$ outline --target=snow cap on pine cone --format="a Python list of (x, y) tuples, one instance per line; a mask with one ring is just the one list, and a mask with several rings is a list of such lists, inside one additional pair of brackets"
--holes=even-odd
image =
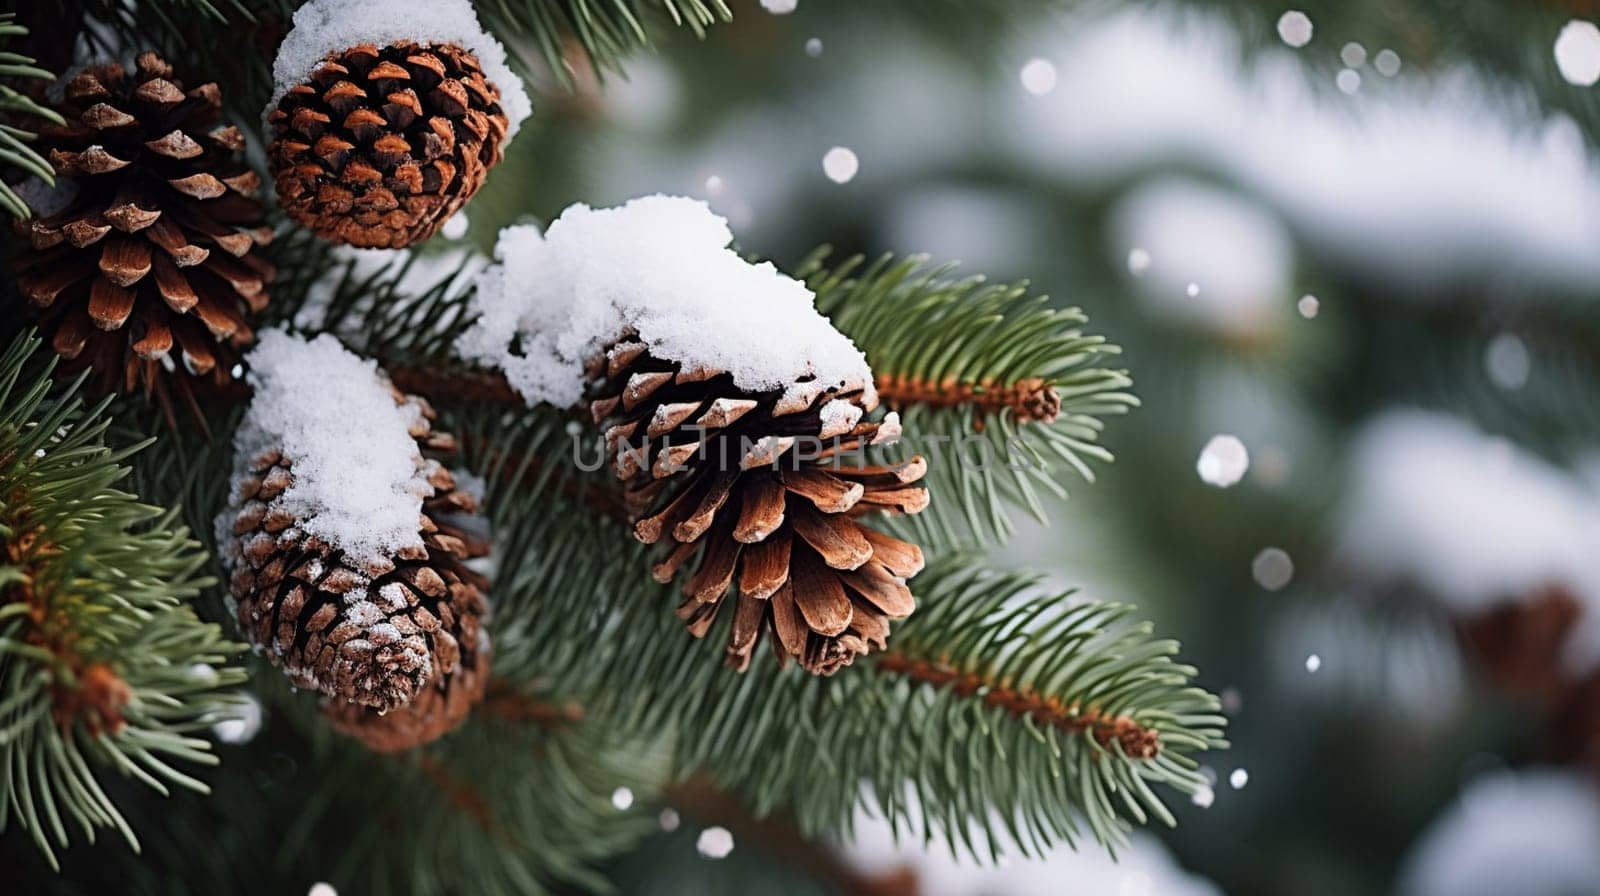
[(480, 318), (459, 344), (462, 357), (500, 370), (530, 404), (544, 401), (560, 406), (574, 406), (584, 394), (586, 363), (626, 332), (633, 331), (655, 357), (689, 366), (727, 370), (741, 390), (756, 391), (781, 388), (810, 374), (821, 382), (872, 381), (864, 355), (814, 308), (814, 295), (804, 284), (779, 272), (771, 263), (750, 264), (729, 246), (734, 239), (726, 221), (699, 200), (654, 194), (606, 210), (573, 204), (543, 233), (529, 225), (502, 230), (496, 249), (497, 264), (479, 276), (473, 310)]
[(387, 555), (422, 544), (418, 526), (424, 498), (433, 494), (415, 439), (409, 434), (420, 412), (415, 404), (398, 405), (375, 361), (360, 359), (328, 334), (307, 341), (276, 329), (260, 333), (260, 344), (248, 355), (254, 398), (235, 438), (236, 456), (246, 461), (271, 448), (294, 459), (294, 481), (274, 504), (292, 514), (303, 532), (356, 559)]
[(360, 44), (382, 45), (410, 41), (424, 46), (453, 44), (474, 53), (485, 75), (500, 91), (500, 105), (508, 119), (507, 146), (533, 109), (520, 78), (509, 68), (505, 48), (481, 26), (470, 0), (309, 0), (294, 13), (293, 27), (280, 45), (273, 65), (274, 91), (266, 109), (275, 109), (286, 92), (305, 81), (330, 55)]

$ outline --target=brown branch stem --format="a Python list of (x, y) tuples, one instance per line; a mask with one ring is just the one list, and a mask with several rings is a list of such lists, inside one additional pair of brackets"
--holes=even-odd
[(1160, 752), (1159, 733), (1126, 715), (1110, 716), (1093, 706), (1065, 703), (1056, 697), (1042, 695), (1027, 688), (1014, 687), (1003, 681), (992, 681), (975, 672), (962, 671), (948, 664), (911, 657), (895, 651), (879, 654), (876, 661), (880, 669), (935, 688), (946, 688), (961, 697), (978, 697), (986, 704), (998, 707), (1019, 718), (1026, 718), (1073, 734), (1089, 732), (1101, 746), (1109, 749), (1113, 742), (1120, 744), (1123, 753), (1131, 759), (1154, 759)]
[(916, 404), (938, 409), (971, 406), (975, 410), (981, 430), (982, 419), (1009, 409), (1018, 422), (1052, 422), (1060, 415), (1061, 399), (1053, 384), (1041, 378), (1026, 378), (1009, 385), (990, 383), (963, 383), (952, 380), (936, 382), (913, 376), (881, 374), (874, 379), (881, 400), (891, 408), (902, 409)]

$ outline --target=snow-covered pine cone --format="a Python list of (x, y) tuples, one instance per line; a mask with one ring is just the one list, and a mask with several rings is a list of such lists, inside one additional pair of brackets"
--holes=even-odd
[(509, 127), (498, 86), (486, 78), (476, 55), (456, 45), (398, 42), (381, 47), (365, 43), (328, 55), (306, 81), (287, 90), (266, 119), (272, 135), (268, 153), (280, 203), (290, 217), (328, 240), (365, 248), (400, 248), (427, 240), (481, 187), (490, 168), (500, 162)]
[(274, 268), (256, 249), (271, 239), (262, 204), (256, 198), (260, 179), (243, 161), (244, 136), (234, 127), (221, 127), (221, 96), (216, 84), (207, 83), (186, 91), (169, 64), (154, 52), (140, 54), (131, 73), (120, 64), (92, 65), (69, 80), (58, 110), (66, 122), (41, 128), (37, 147), (48, 157), (59, 179), (55, 196), (65, 199), (64, 207), (16, 225), (30, 242), (14, 259), (18, 286), (55, 351), (67, 359), (64, 372), (92, 369), (103, 389), (156, 388), (165, 402), (169, 378), (182, 389), (190, 376), (227, 381), (243, 347), (253, 339), (249, 317), (266, 306)]
[[(430, 688), (482, 696), (480, 657), (487, 657), (485, 578), (465, 566), (466, 559), (487, 553), (487, 543), (456, 524), (462, 515), (474, 513), (476, 504), (436, 458), (455, 449), (453, 436), (432, 429), (433, 410), (422, 399), (393, 391), (396, 404), (416, 407), (411, 433), (421, 452), (424, 473), (435, 494), (425, 499), (418, 525), (422, 543), (387, 556), (357, 560), (302, 532), (293, 514), (273, 504), (294, 481), (294, 460), (271, 449), (252, 458), (234, 496), (239, 509), (231, 526), (232, 589), (242, 630), (296, 686), (318, 691), (332, 701), (352, 703), (376, 713), (390, 713), (419, 699)], [(442, 701), (454, 713), (460, 705)]]
[(460, 725), (483, 698), (490, 674), (491, 651), (487, 633), (480, 628), (479, 638), (460, 641), (461, 661), (455, 672), (437, 676), (409, 703), (388, 712), (380, 712), (362, 704), (329, 699), (324, 702), (322, 709), (324, 715), (335, 729), (362, 742), (368, 749), (381, 753), (399, 752), (432, 742)]
[(922, 458), (893, 466), (868, 466), (855, 459), (863, 448), (899, 438), (898, 418), (893, 413), (880, 422), (862, 422), (878, 401), (868, 382), (823, 383), (808, 378), (779, 391), (747, 392), (735, 386), (731, 374), (657, 359), (637, 338), (624, 338), (589, 365), (591, 417), (603, 427), (616, 474), (624, 481), (635, 534), (644, 543), (670, 542), (675, 547), (653, 570), (658, 581), (669, 582), (698, 555), (678, 613), (695, 637), (705, 636), (730, 590), (736, 604), (727, 651), (728, 664), (744, 670), (765, 630), (773, 631), (772, 647), (781, 664), (792, 658), (812, 674), (829, 675), (873, 649), (884, 649), (892, 620), (907, 617), (916, 606), (905, 580), (924, 566), (920, 548), (863, 525), (859, 518), (875, 512), (916, 513), (927, 507)]

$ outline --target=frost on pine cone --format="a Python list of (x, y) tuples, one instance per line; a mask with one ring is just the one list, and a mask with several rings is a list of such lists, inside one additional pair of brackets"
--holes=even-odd
[(275, 268), (256, 249), (272, 238), (256, 195), (260, 178), (242, 162), (243, 137), (235, 127), (221, 125), (221, 94), (213, 82), (186, 91), (160, 55), (141, 53), (131, 73), (118, 64), (91, 66), (67, 82), (59, 110), (66, 123), (40, 129), (38, 147), (54, 167), (64, 208), (16, 225), (30, 243), (14, 259), (18, 285), (55, 351), (69, 360), (62, 371), (94, 370), (104, 389), (153, 389), (166, 401), (167, 369), (185, 391), (190, 376), (227, 382), (241, 347), (253, 339), (248, 316), (265, 308)]
[(287, 90), (267, 118), (272, 140), (268, 152), (280, 203), (289, 216), (328, 240), (365, 248), (400, 248), (428, 239), (481, 187), (489, 169), (500, 161), (509, 126), (498, 86), (486, 78), (476, 55), (458, 45), (399, 42), (382, 47), (364, 43), (329, 55), (304, 82)]
[(927, 506), (927, 492), (919, 483), (927, 468), (921, 457), (895, 466), (865, 466), (858, 452), (899, 438), (898, 418), (892, 414), (879, 423), (862, 421), (878, 402), (867, 381), (827, 384), (808, 377), (777, 391), (747, 392), (736, 387), (730, 373), (657, 359), (639, 340), (626, 337), (589, 365), (592, 417), (604, 430), (616, 473), (626, 484), (628, 510), (640, 541), (673, 543), (673, 549), (653, 570), (658, 582), (670, 582), (699, 555), (678, 613), (696, 638), (706, 635), (731, 589), (736, 606), (726, 652), (729, 665), (744, 670), (766, 629), (780, 665), (792, 658), (812, 674), (829, 675), (871, 650), (885, 648), (891, 620), (909, 616), (916, 604), (904, 580), (920, 571), (924, 562), (919, 547), (864, 526), (858, 519), (873, 512), (916, 513)]
[(392, 389), (396, 405), (414, 411), (410, 434), (420, 448), (422, 472), (433, 493), (423, 501), (419, 524), (420, 543), (385, 556), (357, 559), (302, 531), (297, 518), (274, 502), (294, 483), (294, 459), (271, 449), (254, 456), (237, 486), (229, 554), (235, 565), (231, 585), (241, 629), (296, 686), (316, 690), (330, 699), (328, 713), (337, 727), (382, 750), (402, 749), (436, 738), (459, 723), (483, 694), (488, 658), (486, 579), (466, 567), (465, 560), (488, 553), (486, 543), (457, 524), (477, 506), (436, 458), (455, 449), (453, 436), (432, 429), (433, 412), (423, 400)]

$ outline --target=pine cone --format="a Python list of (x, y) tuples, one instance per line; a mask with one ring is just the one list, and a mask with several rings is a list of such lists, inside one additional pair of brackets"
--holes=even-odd
[(262, 204), (255, 199), (260, 179), (242, 160), (243, 137), (235, 127), (219, 127), (221, 100), (217, 85), (209, 82), (186, 92), (162, 57), (148, 51), (139, 56), (132, 74), (117, 64), (89, 67), (68, 82), (59, 110), (66, 124), (41, 128), (38, 143), (59, 177), (58, 194), (71, 197), (63, 210), (16, 225), (31, 242), (14, 260), (18, 285), (55, 350), (69, 360), (63, 371), (95, 370), (103, 389), (146, 387), (168, 402), (164, 368), (175, 373), (175, 384), (187, 395), (191, 376), (228, 382), (240, 348), (254, 338), (247, 317), (265, 308), (275, 267), (254, 249), (271, 241)]
[[(465, 710), (450, 703), (458, 684), (463, 694), (481, 697), (479, 640), (487, 610), (485, 579), (465, 566), (463, 561), (487, 552), (485, 543), (454, 524), (454, 517), (476, 510), (473, 498), (457, 488), (452, 475), (431, 456), (454, 450), (454, 437), (431, 429), (432, 411), (423, 400), (394, 391), (397, 405), (412, 404), (419, 412), (411, 433), (423, 451), (426, 476), (436, 492), (424, 502), (419, 525), (423, 545), (364, 564), (301, 532), (293, 515), (273, 504), (293, 481), (293, 459), (270, 450), (254, 458), (236, 496), (241, 505), (232, 526), (235, 567), (231, 582), (241, 628), (297, 686), (316, 690), (328, 697), (386, 714), (417, 700), (430, 688), (441, 688), (446, 717)], [(439, 713), (424, 712), (427, 724), (443, 724)]]
[(898, 417), (861, 422), (876, 405), (876, 395), (865, 382), (830, 385), (806, 379), (781, 390), (753, 393), (737, 389), (730, 373), (689, 368), (653, 357), (644, 344), (630, 336), (591, 363), (587, 374), (596, 383), (589, 409), (596, 423), (610, 423), (604, 432), (617, 476), (625, 481), (627, 506), (638, 538), (649, 545), (668, 538), (676, 546), (653, 570), (658, 581), (669, 583), (696, 553), (700, 557), (677, 613), (695, 637), (704, 637), (737, 577), (737, 606), (726, 654), (729, 665), (745, 669), (764, 630), (771, 628), (780, 665), (793, 657), (809, 672), (827, 676), (873, 648), (884, 648), (891, 620), (908, 616), (916, 606), (904, 580), (923, 568), (921, 549), (862, 525), (856, 518), (873, 511), (915, 513), (927, 505), (927, 491), (917, 484), (927, 469), (921, 457), (896, 466), (868, 466), (849, 457), (865, 447), (894, 441), (899, 435)]
[(452, 44), (422, 45), (406, 42), (379, 48), (367, 43), (328, 56), (306, 82), (287, 91), (267, 118), (272, 137), (268, 152), (280, 203), (290, 217), (328, 240), (360, 247), (399, 248), (426, 240), (481, 187), (489, 169), (500, 161), (509, 126), (497, 86), (486, 79), (474, 53)]
[(461, 661), (457, 670), (439, 675), (408, 703), (385, 714), (357, 703), (328, 700), (323, 704), (323, 714), (335, 729), (362, 742), (371, 751), (386, 753), (399, 752), (432, 742), (460, 725), (484, 696), (490, 673), (490, 648), (487, 636), (481, 629), (479, 639), (460, 641)]

